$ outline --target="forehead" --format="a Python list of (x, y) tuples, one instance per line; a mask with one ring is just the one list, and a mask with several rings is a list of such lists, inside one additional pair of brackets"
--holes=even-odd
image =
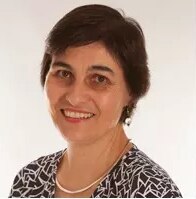
[(64, 62), (63, 61), (70, 65), (74, 68), (77, 66), (78, 69), (78, 66), (87, 67), (94, 65), (105, 65), (109, 67), (114, 71), (122, 73), (122, 69), (115, 59), (105, 47), (102, 43), (98, 42), (95, 42), (84, 46), (74, 47), (70, 47), (66, 49), (63, 53), (56, 55), (52, 56), (52, 62), (60, 61)]

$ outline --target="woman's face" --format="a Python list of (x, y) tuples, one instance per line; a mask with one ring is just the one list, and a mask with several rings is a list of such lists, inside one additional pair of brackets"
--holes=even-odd
[(126, 106), (131, 100), (124, 78), (122, 69), (101, 43), (96, 42), (91, 44), (79, 47), (70, 47), (63, 53), (52, 58), (50, 69), (47, 75), (44, 89), (49, 106), (50, 113), (55, 124), (68, 142), (92, 142), (113, 131), (117, 126), (124, 106)]

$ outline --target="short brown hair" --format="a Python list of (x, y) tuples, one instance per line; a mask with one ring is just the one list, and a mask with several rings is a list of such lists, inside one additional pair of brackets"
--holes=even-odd
[(69, 47), (74, 47), (86, 45), (98, 41), (103, 43), (106, 48), (117, 61), (122, 68), (127, 85), (134, 99), (134, 103), (129, 107), (131, 111), (129, 116), (125, 108), (122, 112), (120, 122), (125, 122), (125, 119), (130, 116), (136, 106), (137, 101), (147, 93), (150, 83), (149, 78), (150, 76), (147, 64), (147, 55), (145, 47), (145, 41), (142, 29), (138, 23), (132, 18), (123, 16), (119, 11), (107, 6), (94, 4), (92, 5), (86, 5), (75, 8), (58, 21), (49, 34), (46, 40), (46, 48), (42, 62), (41, 73), (41, 85), (44, 86), (47, 73), (49, 71), (52, 55), (58, 54), (64, 51)]

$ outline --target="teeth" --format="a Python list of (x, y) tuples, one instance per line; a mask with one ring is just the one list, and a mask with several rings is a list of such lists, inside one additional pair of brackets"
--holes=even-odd
[(86, 118), (85, 119), (92, 117), (94, 115), (91, 113), (86, 113), (88, 114), (84, 113), (74, 112), (68, 111), (64, 111), (65, 116), (75, 118), (84, 118), (82, 119)]

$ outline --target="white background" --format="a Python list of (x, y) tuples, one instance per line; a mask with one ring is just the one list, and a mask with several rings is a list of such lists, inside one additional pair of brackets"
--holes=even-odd
[(185, 197), (196, 197), (196, 157), (195, 153), (196, 147), (196, 102), (196, 52), (195, 37), (196, 29), (195, 4), (193, 0), (146, 0), (96, 1), (84, 0), (78, 1), (56, 0), (0, 0), (0, 123), (0, 196), (7, 198), (13, 179), (20, 168), (40, 156), (48, 154), (64, 148), (66, 144), (55, 128), (49, 116), (39, 80), (40, 65), (44, 49), (44, 41), (49, 31), (53, 26), (64, 14), (77, 6), (92, 3), (97, 3), (109, 5), (115, 8), (124, 10), (125, 14), (136, 19), (141, 25), (145, 34), (149, 59), (149, 67), (151, 71), (151, 87), (147, 96), (141, 100), (133, 119), (131, 127), (125, 129), (135, 144), (165, 169), (176, 183)]

